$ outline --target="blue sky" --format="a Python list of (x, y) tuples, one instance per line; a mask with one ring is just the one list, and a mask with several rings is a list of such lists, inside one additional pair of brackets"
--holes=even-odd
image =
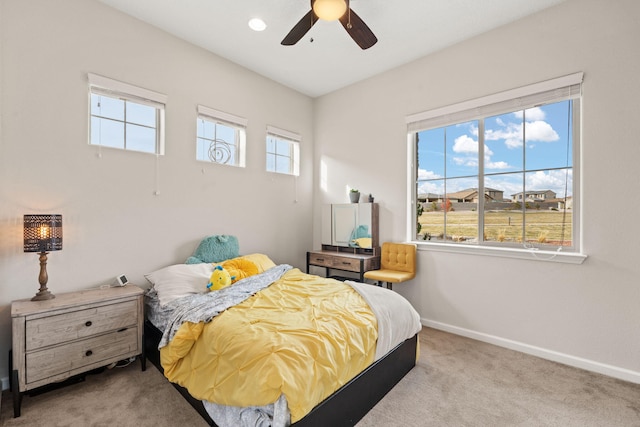
[[(525, 110), (513, 113), (503, 114), (485, 119), (484, 163), (485, 171), (485, 187), (503, 190), (505, 198), (523, 190), (523, 178), (526, 191), (539, 190), (553, 190), (559, 198), (565, 195), (565, 181), (568, 195), (572, 195), (572, 145), (570, 124), (568, 118), (570, 101), (563, 101)], [(418, 162), (419, 194), (430, 193), (443, 194), (445, 173), (448, 193), (478, 187), (477, 177), (478, 171), (478, 120), (465, 123), (419, 132)], [(523, 140), (523, 126), (525, 135)]]

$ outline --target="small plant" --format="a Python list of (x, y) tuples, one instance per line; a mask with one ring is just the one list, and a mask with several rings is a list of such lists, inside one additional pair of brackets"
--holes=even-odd
[(548, 232), (547, 231), (543, 231), (538, 234), (537, 241), (539, 243), (546, 243), (547, 241)]
[(358, 193), (359, 191), (360, 190), (356, 189), (353, 188), (349, 191), (353, 193)]
[(498, 233), (497, 240), (500, 242), (504, 242), (506, 239), (506, 229), (501, 229)]

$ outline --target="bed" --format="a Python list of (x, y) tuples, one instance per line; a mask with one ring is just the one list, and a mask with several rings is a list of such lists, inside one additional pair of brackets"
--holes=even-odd
[(354, 426), (415, 364), (419, 348), (417, 334), (421, 328), (418, 315), (405, 299), (389, 290), (357, 282), (344, 282), (308, 274), (285, 264), (276, 265), (264, 253), (233, 257), (230, 261), (247, 260), (257, 266), (258, 272), (216, 292), (206, 292), (207, 277), (215, 266), (225, 262), (172, 265), (145, 276), (153, 285), (145, 295), (145, 348), (147, 357), (172, 383), (210, 425), (219, 426), (248, 424), (252, 425), (339, 426)]

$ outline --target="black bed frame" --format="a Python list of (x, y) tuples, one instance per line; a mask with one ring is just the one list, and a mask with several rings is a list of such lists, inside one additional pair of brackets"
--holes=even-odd
[[(358, 375), (319, 404), (303, 418), (291, 426), (297, 427), (353, 426), (375, 405), (415, 366), (417, 342), (418, 336), (416, 335), (397, 346), (385, 356), (372, 364)], [(146, 319), (144, 327), (145, 331), (144, 338), (147, 358), (163, 373), (158, 346), (162, 332)], [(202, 402), (191, 396), (186, 389), (177, 384), (171, 383), (207, 422), (211, 426), (217, 426), (206, 411)]]

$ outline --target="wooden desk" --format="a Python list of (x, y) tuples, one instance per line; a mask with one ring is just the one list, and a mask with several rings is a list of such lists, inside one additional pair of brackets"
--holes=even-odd
[(308, 274), (310, 265), (316, 266), (325, 267), (326, 271), (326, 276), (329, 277), (331, 269), (358, 273), (360, 282), (364, 282), (364, 272), (371, 270), (375, 270), (380, 268), (380, 256), (372, 254), (350, 253), (331, 250), (321, 250), (317, 251), (311, 251), (307, 252), (307, 265), (306, 270)]

